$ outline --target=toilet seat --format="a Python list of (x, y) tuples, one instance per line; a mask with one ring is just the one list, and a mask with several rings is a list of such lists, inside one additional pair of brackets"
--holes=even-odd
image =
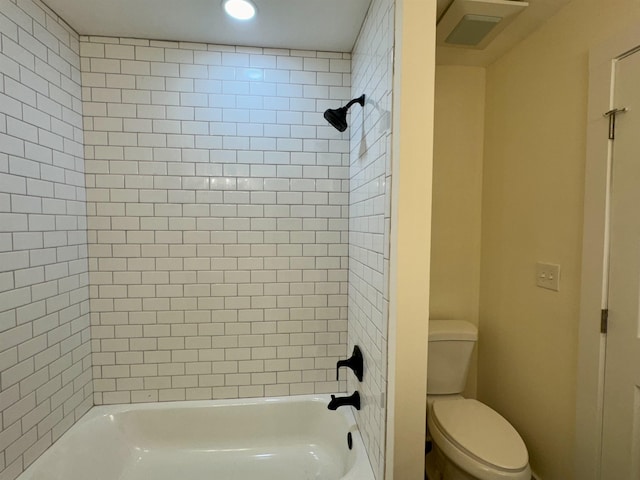
[(527, 449), (521, 437), (509, 422), (492, 409), (478, 401), (469, 399), (437, 400), (433, 402), (428, 419), (429, 430), (436, 444), (450, 460), (472, 475), (481, 480), (507, 479), (518, 480), (529, 480), (530, 472)]

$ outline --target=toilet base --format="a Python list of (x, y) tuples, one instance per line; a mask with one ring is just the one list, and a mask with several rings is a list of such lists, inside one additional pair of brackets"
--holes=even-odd
[(476, 478), (463, 471), (445, 457), (434, 442), (431, 453), (427, 454), (425, 460), (426, 472), (428, 480), (477, 480)]

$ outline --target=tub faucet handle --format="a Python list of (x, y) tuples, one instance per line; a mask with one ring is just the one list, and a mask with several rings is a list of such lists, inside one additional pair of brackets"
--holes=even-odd
[(352, 356), (346, 360), (342, 360), (337, 362), (336, 371), (336, 380), (339, 380), (339, 368), (345, 366), (352, 369), (354, 373), (361, 383), (363, 379), (363, 357), (360, 348), (356, 345), (353, 350)]

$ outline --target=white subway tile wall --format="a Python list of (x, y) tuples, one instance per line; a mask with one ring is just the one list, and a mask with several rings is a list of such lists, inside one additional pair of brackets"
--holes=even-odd
[(13, 480), (92, 406), (91, 357), (86, 221), (79, 36), (39, 0), (0, 0), (0, 417), (0, 479)]
[[(377, 478), (383, 478), (384, 462), (389, 237), (393, 0), (374, 0), (354, 50), (352, 89), (350, 54), (78, 36), (39, 0), (3, 0), (0, 4), (0, 402), (0, 479), (13, 479), (93, 404), (261, 396), (333, 392), (360, 389), (364, 406), (357, 416)], [(365, 92), (367, 106), (352, 108), (350, 138), (327, 125), (321, 113)], [(346, 370), (336, 382), (334, 362), (348, 355), (358, 343), (365, 353), (365, 382), (359, 385)], [(91, 298), (91, 339), (89, 333), (89, 294)]]
[(239, 47), (115, 38), (81, 37), (81, 67), (83, 88), (93, 366), (95, 404), (265, 396), (345, 391), (346, 381), (335, 379), (335, 363), (346, 355), (347, 319), (349, 173), (349, 138), (330, 127), (321, 116), (325, 108), (341, 106), (350, 94), (350, 54)]
[(360, 345), (365, 361), (365, 373), (363, 382), (359, 383), (352, 374), (348, 378), (348, 391), (360, 390), (363, 400), (362, 410), (357, 413), (358, 424), (362, 433), (376, 479), (384, 479), (384, 466), (386, 422), (387, 362), (388, 318), (391, 179), (391, 123), (393, 72), (394, 12), (395, 4), (393, 0), (373, 0), (353, 53), (352, 66), (352, 96), (357, 97), (363, 93), (367, 96), (364, 109), (353, 107), (350, 125), (351, 143), (350, 172), (349, 271), (348, 315), (349, 321), (348, 338), (349, 352), (354, 345)]

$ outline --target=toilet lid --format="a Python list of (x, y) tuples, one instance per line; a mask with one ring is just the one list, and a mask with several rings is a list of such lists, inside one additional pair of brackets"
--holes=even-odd
[(489, 407), (473, 399), (459, 399), (455, 400), (434, 401), (432, 409), (433, 420), (445, 436), (453, 443), (477, 459), (496, 468), (508, 470), (522, 470), (528, 463), (528, 455), (526, 447), (520, 436), (508, 421)]

